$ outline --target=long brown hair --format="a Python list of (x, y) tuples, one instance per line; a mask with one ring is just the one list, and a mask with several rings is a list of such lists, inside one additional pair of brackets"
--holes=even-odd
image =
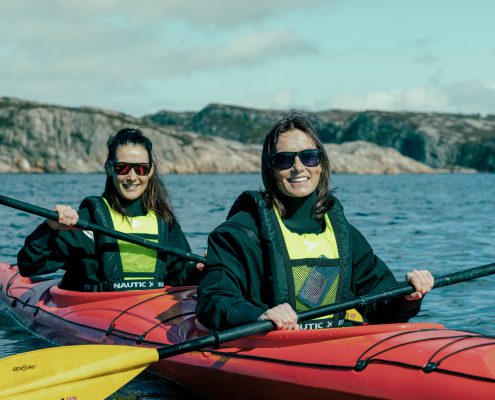
[(104, 192), (102, 196), (106, 198), (112, 208), (124, 216), (128, 216), (122, 203), (122, 199), (114, 185), (112, 177), (108, 172), (110, 161), (117, 161), (116, 156), (117, 150), (120, 146), (129, 145), (141, 146), (147, 151), (150, 163), (154, 166), (153, 171), (149, 178), (147, 187), (142, 196), (143, 207), (147, 211), (151, 210), (166, 221), (170, 227), (177, 221), (165, 186), (159, 176), (159, 172), (156, 155), (154, 154), (151, 141), (139, 129), (125, 128), (120, 130), (109, 138), (107, 142), (108, 154), (105, 164), (107, 175)]
[(285, 216), (285, 208), (280, 199), (280, 192), (277, 187), (270, 156), (276, 152), (276, 145), (280, 136), (284, 133), (296, 129), (302, 131), (309, 137), (316, 147), (322, 151), (321, 164), (322, 170), (316, 190), (316, 198), (312, 210), (314, 217), (320, 220), (332, 204), (329, 187), (331, 172), (329, 159), (322, 142), (318, 134), (307, 117), (301, 113), (292, 111), (288, 113), (279, 121), (275, 124), (265, 138), (262, 153), (262, 163), (261, 167), (262, 177), (265, 189), (264, 194), (269, 206), (275, 205), (280, 212), (281, 216)]

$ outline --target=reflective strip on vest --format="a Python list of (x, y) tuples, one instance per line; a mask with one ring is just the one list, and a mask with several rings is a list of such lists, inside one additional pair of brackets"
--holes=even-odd
[[(117, 240), (125, 280), (140, 280), (153, 279), (157, 261), (157, 251), (121, 240)], [(105, 198), (104, 200), (110, 213), (114, 227), (117, 231), (142, 237), (156, 243), (158, 242), (158, 222), (154, 211), (149, 211), (145, 216), (131, 217), (124, 217), (119, 213), (111, 208)]]

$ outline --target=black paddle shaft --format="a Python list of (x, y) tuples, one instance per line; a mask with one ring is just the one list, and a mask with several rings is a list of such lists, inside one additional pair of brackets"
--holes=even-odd
[[(201, 337), (176, 344), (167, 346), (157, 349), (160, 359), (169, 357), (192, 351), (194, 351), (213, 346), (215, 347), (222, 343), (227, 342), (245, 337), (270, 331), (276, 329), (275, 324), (269, 320), (263, 320), (219, 332), (213, 331), (206, 335)], [(375, 303), (411, 294), (416, 290), (408, 284), (403, 284), (386, 290), (372, 294), (357, 297), (348, 301), (341, 302), (298, 313), (298, 321), (301, 322), (331, 314), (345, 311), (357, 307)], [(485, 265), (436, 277), (435, 278), (434, 288), (437, 288), (475, 279), (495, 273), (495, 263)]]
[[(102, 226), (85, 221), (79, 220), (75, 226), (85, 230), (89, 230), (131, 243), (155, 250), (155, 251), (167, 253), (181, 258), (197, 262), (206, 263), (206, 258), (201, 256), (172, 247), (152, 242), (148, 240), (132, 235), (106, 228)], [(43, 208), (8, 197), (0, 195), (0, 204), (46, 218), (52, 220), (58, 221), (59, 216), (57, 212)]]

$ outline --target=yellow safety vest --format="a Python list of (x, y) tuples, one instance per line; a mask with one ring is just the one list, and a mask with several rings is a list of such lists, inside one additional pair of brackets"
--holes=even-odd
[[(152, 280), (156, 265), (157, 255), (156, 251), (148, 248), (117, 239), (125, 280)], [(115, 229), (121, 232), (142, 237), (154, 242), (158, 242), (158, 225), (157, 218), (154, 212), (149, 210), (145, 216), (131, 217), (125, 217), (111, 208), (106, 199), (103, 200), (107, 206)]]
[[(338, 259), (339, 255), (335, 234), (328, 216), (324, 215), (325, 229), (322, 233), (316, 234), (309, 233), (305, 234), (300, 234), (292, 232), (285, 226), (276, 208), (275, 211), (291, 263), (291, 270), (294, 286), (296, 308), (297, 312), (335, 303), (339, 282), (340, 275)], [(346, 318), (358, 322), (363, 322), (362, 317), (356, 309), (346, 311)], [(322, 318), (330, 318), (333, 316), (323, 316)], [(300, 265), (297, 260), (301, 260)]]

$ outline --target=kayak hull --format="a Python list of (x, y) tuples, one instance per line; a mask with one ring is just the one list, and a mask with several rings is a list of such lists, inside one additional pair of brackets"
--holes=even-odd
[[(303, 331), (276, 331), (226, 343), (217, 348), (191, 352), (161, 360), (150, 365), (149, 369), (203, 396), (218, 399), (285, 399), (302, 397), (314, 399), (412, 399), (423, 398), (450, 399), (454, 398), (491, 399), (495, 392), (495, 339), (472, 332), (445, 329), (442, 325), (431, 323), (408, 323), (403, 324), (365, 325), (357, 327)], [(159, 347), (198, 337), (207, 333), (194, 317), (196, 287), (170, 287), (146, 291), (93, 293), (65, 291), (59, 288), (57, 279), (36, 280), (20, 277), (16, 267), (0, 262), (0, 298), (5, 310), (26, 328), (54, 344), (121, 344), (134, 346)]]

